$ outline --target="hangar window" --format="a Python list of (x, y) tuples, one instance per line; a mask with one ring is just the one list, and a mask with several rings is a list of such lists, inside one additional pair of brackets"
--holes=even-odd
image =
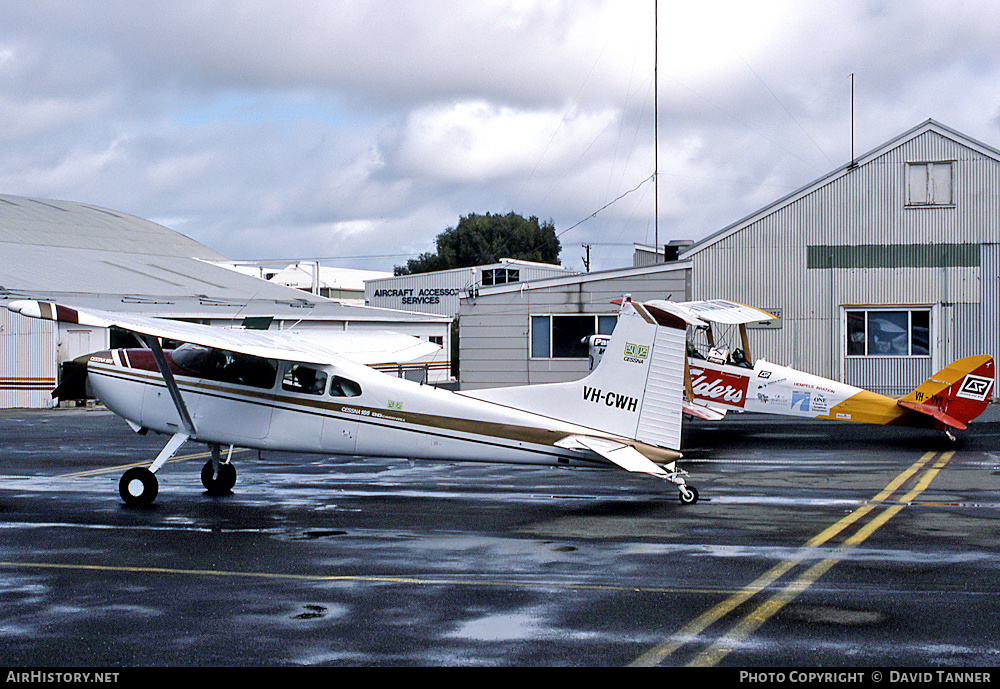
[(501, 268), (484, 270), (482, 274), (482, 286), (490, 286), (519, 282), (519, 269)]
[(848, 356), (866, 357), (912, 357), (929, 356), (930, 310), (873, 310), (847, 310), (847, 335), (846, 350)]
[(913, 206), (940, 206), (953, 204), (952, 181), (953, 177), (952, 162), (938, 162), (936, 163), (911, 163), (907, 165), (907, 204)]
[(587, 338), (594, 334), (611, 334), (617, 321), (617, 315), (545, 315), (531, 317), (531, 358), (588, 358), (589, 352)]

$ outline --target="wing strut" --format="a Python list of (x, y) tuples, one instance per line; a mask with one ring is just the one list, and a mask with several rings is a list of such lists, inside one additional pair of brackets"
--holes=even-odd
[(194, 436), (196, 432), (195, 426), (182, 397), (178, 386), (167, 361), (158, 337), (136, 333), (151, 350), (155, 361), (173, 401), (188, 437)]

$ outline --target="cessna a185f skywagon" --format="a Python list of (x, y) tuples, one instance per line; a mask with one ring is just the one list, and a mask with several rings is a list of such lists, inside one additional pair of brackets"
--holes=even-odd
[[(90, 384), (97, 396), (136, 431), (168, 434), (171, 438), (149, 467), (127, 469), (120, 482), (120, 493), (126, 504), (149, 505), (158, 493), (156, 473), (187, 439), (209, 444), (213, 455), (201, 473), (209, 493), (226, 493), (235, 485), (236, 473), (230, 461), (233, 447), (354, 455), (591, 467), (616, 467), (657, 477), (677, 485), (682, 503), (694, 503), (699, 497), (678, 466), (683, 415), (716, 421), (732, 410), (953, 430), (963, 429), (987, 407), (995, 376), (992, 357), (971, 357), (952, 363), (900, 400), (749, 357), (746, 324), (774, 317), (755, 308), (720, 300), (688, 302), (652, 301), (638, 303), (624, 298), (613, 334), (603, 339), (591, 374), (578, 381), (454, 393), (383, 374), (364, 364), (361, 356), (344, 357), (329, 340), (322, 343), (297, 332), (226, 329), (167, 320), (77, 309), (41, 301), (12, 301), (7, 308), (26, 316), (131, 331), (147, 348), (119, 349), (90, 355), (87, 365)], [(742, 342), (731, 350), (715, 341), (712, 325), (737, 326)], [(165, 351), (160, 339), (185, 343)]]
[[(26, 316), (101, 327), (117, 327), (135, 334), (148, 348), (105, 351), (88, 356), (88, 381), (96, 396), (135, 430), (170, 434), (170, 439), (149, 467), (127, 469), (120, 482), (120, 495), (127, 504), (145, 505), (153, 502), (159, 489), (155, 474), (187, 439), (207, 443), (213, 455), (202, 471), (202, 481), (210, 493), (226, 493), (235, 485), (236, 473), (230, 461), (233, 446), (318, 453), (594, 467), (613, 466), (666, 479), (678, 487), (682, 502), (694, 503), (698, 496), (676, 465), (680, 444), (686, 323), (670, 315), (654, 316), (640, 304), (625, 303), (602, 364), (582, 381), (461, 393), (444, 390), (387, 375), (331, 350), (331, 346), (292, 331), (237, 330), (107, 312), (79, 310), (48, 302), (14, 300), (7, 308)], [(161, 339), (186, 343), (172, 350), (164, 350)]]

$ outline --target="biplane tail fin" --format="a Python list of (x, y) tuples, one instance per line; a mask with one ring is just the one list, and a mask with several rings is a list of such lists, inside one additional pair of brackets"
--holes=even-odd
[(900, 406), (934, 420), (939, 427), (964, 429), (968, 423), (983, 413), (989, 404), (995, 380), (994, 360), (988, 354), (963, 358), (956, 361), (934, 374), (906, 396), (896, 402)]
[(680, 318), (651, 307), (625, 300), (621, 307), (616, 327), (598, 364), (588, 376), (578, 381), (469, 391), (462, 394), (541, 414), (600, 433), (672, 450), (679, 450), (683, 412), (684, 368), (686, 324)]

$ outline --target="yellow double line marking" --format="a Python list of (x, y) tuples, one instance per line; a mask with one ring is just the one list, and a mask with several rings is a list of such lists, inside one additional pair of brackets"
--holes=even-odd
[[(762, 625), (816, 581), (847, 554), (850, 549), (862, 543), (925, 490), (955, 453), (946, 452), (924, 472), (911, 490), (876, 515), (849, 537), (828, 557), (815, 564), (749, 612), (710, 646), (694, 657), (687, 665), (698, 667), (714, 666), (749, 637)], [(739, 591), (702, 614), (674, 633), (671, 638), (648, 651), (633, 662), (631, 666), (655, 666), (688, 643), (696, 641), (705, 630), (768, 588), (794, 568), (810, 557), (810, 550), (828, 542), (846, 529), (884, 504), (896, 491), (930, 463), (937, 453), (928, 452), (906, 470), (899, 474), (870, 502), (855, 510), (808, 541), (803, 548), (798, 557), (783, 561)]]

